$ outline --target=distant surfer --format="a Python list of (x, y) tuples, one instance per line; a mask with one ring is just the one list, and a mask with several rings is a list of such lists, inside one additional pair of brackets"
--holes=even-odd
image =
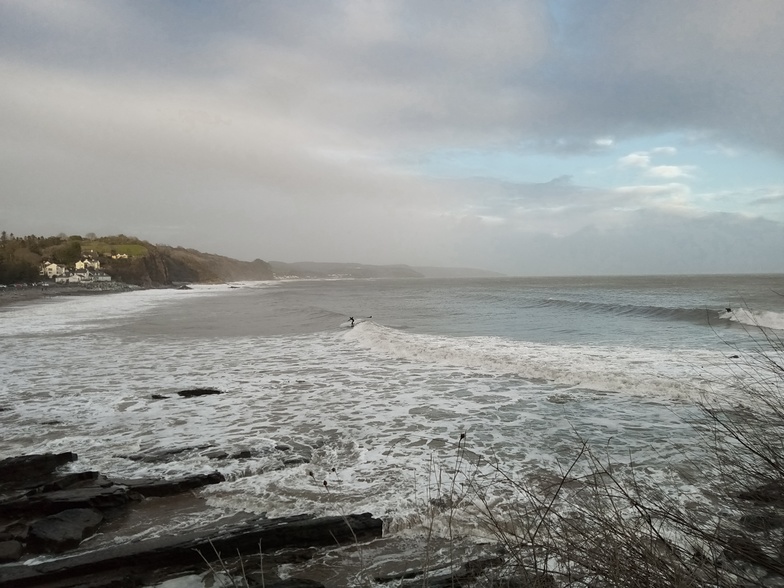
[(350, 325), (350, 327), (353, 327), (355, 322), (355, 319), (353, 317), (349, 317)]
[(732, 309), (728, 307), (726, 309), (727, 314), (728, 313), (732, 313)]

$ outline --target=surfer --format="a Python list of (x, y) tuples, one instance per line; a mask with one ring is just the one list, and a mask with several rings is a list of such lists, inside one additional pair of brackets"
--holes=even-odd
[(354, 326), (355, 320), (353, 317), (349, 317), (350, 325), (352, 327)]

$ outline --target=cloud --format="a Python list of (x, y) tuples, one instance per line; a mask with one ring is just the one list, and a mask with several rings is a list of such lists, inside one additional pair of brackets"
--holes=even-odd
[(640, 152), (629, 154), (619, 159), (619, 164), (623, 167), (631, 167), (648, 168), (650, 165), (650, 156), (646, 153)]
[[(245, 258), (352, 260), (374, 263), (473, 264), (503, 271), (568, 272), (627, 267), (639, 255), (638, 271), (663, 266), (638, 241), (692, 242), (689, 234), (705, 234), (711, 222), (740, 243), (747, 239), (740, 230), (758, 230), (763, 243), (780, 225), (733, 223), (700, 209), (695, 164), (674, 160), (683, 150), (668, 138), (689, 135), (694, 144), (731, 153), (784, 155), (781, 103), (784, 78), (771, 75), (784, 58), (784, 12), (778, 0), (759, 0), (752, 10), (732, 0), (661, 1), (633, 6), (622, 3), (519, 1), (369, 2), (362, 0), (221, 4), (74, 2), (7, 2), (0, 5), (0, 216), (14, 232), (120, 232)], [(450, 149), (483, 153), (514, 152), (551, 166), (513, 182), (481, 177), (450, 181), (428, 176), (418, 162)], [(779, 189), (756, 193), (751, 183), (746, 193), (729, 195), (724, 209), (737, 211), (739, 201), (781, 221)], [(578, 183), (590, 157), (600, 157), (627, 185)], [(646, 150), (639, 138), (667, 136)], [(604, 257), (586, 257), (593, 238)], [(543, 258), (534, 265), (532, 251)]]
[(676, 154), (676, 149), (669, 147), (655, 148), (650, 152), (635, 152), (622, 157), (618, 161), (620, 168), (638, 168), (644, 171), (645, 175), (652, 178), (670, 179), (683, 178), (690, 178), (692, 173), (696, 168), (690, 165), (652, 165), (652, 155), (661, 155), (670, 156)]
[(687, 178), (691, 177), (691, 172), (694, 168), (694, 166), (659, 165), (650, 167), (646, 172), (651, 177), (667, 179), (682, 178)]

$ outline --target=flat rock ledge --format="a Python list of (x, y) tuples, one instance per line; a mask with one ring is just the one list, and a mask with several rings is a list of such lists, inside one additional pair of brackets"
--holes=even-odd
[(34, 565), (19, 564), (0, 566), (0, 587), (40, 587), (105, 586), (109, 578), (119, 586), (139, 586), (166, 575), (174, 576), (206, 570), (208, 562), (218, 561), (219, 556), (258, 555), (260, 549), (268, 553), (285, 549), (350, 545), (381, 537), (382, 521), (366, 514), (316, 518), (305, 515), (275, 519), (251, 518), (240, 524), (219, 528), (214, 525), (174, 537), (164, 537), (111, 547)]
[[(100, 586), (137, 587), (169, 577), (203, 572), (223, 554), (228, 557), (295, 550), (307, 552), (316, 548), (352, 545), (381, 537), (383, 523), (368, 513), (318, 518), (306, 515), (273, 519), (251, 516), (244, 520), (238, 515), (189, 532), (70, 554), (85, 539), (97, 532), (105, 521), (115, 519), (146, 498), (169, 496), (225, 481), (221, 473), (199, 474), (168, 480), (146, 479), (110, 479), (98, 472), (57, 473), (58, 467), (77, 460), (75, 453), (17, 456), (0, 461), (0, 588), (25, 586), (59, 588)], [(265, 582), (267, 587), (320, 586), (307, 580), (288, 580), (279, 582)], [(48, 553), (53, 559), (34, 564), (26, 559)]]

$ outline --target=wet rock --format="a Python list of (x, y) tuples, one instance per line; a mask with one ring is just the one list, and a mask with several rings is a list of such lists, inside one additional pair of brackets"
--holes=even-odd
[(212, 388), (199, 388), (195, 389), (192, 389), (180, 391), (177, 392), (178, 395), (185, 398), (189, 398), (207, 395), (223, 394), (223, 392), (219, 390)]
[(60, 553), (78, 546), (81, 541), (94, 533), (104, 518), (100, 512), (94, 509), (69, 509), (39, 520), (31, 524), (27, 541), (28, 550), (35, 553)]
[(215, 450), (202, 454), (205, 457), (209, 459), (225, 459), (230, 455), (226, 451), (220, 450)]
[(106, 487), (112, 485), (110, 481), (97, 472), (93, 471), (73, 473), (60, 476), (54, 476), (49, 480), (33, 488), (26, 493), (29, 496), (36, 494), (68, 489), (76, 486), (93, 485)]
[(0, 516), (15, 517), (42, 515), (46, 516), (71, 509), (94, 509), (109, 514), (125, 507), (134, 497), (129, 494), (128, 488), (121, 486), (113, 485), (108, 487), (92, 486), (55, 491), (32, 495), (9, 501), (0, 504)]
[(116, 484), (124, 486), (144, 497), (160, 497), (169, 496), (196, 489), (206, 485), (215, 484), (225, 481), (225, 477), (220, 472), (213, 472), (209, 474), (200, 474), (168, 480), (146, 479), (119, 479), (115, 480)]
[[(427, 577), (426, 585), (432, 588), (455, 588), (473, 586), (477, 578), (483, 575), (487, 569), (502, 565), (503, 561), (501, 557), (486, 557), (468, 561), (464, 563), (457, 569), (453, 571), (430, 572)], [(397, 579), (416, 577), (416, 579), (404, 581), (400, 584), (401, 588), (411, 588), (423, 586), (424, 570), (417, 574), (409, 572), (395, 577), (376, 578), (377, 582), (385, 583)], [(553, 580), (552, 585), (540, 584), (534, 585), (550, 588), (556, 588)]]
[(11, 540), (24, 541), (27, 537), (29, 529), (29, 525), (21, 521), (14, 521), (0, 530), (0, 541), (6, 541)]
[(105, 573), (107, 578), (136, 577), (151, 577), (155, 574), (170, 573), (205, 565), (204, 560), (216, 561), (221, 554), (257, 555), (260, 547), (266, 552), (276, 552), (282, 549), (315, 546), (353, 545), (381, 537), (382, 521), (366, 514), (316, 518), (305, 515), (275, 519), (251, 518), (242, 523), (226, 526), (219, 521), (214, 525), (188, 533), (183, 533), (95, 550), (65, 558), (28, 565), (11, 564), (4, 567), (0, 580), (0, 588), (21, 588), (25, 586), (39, 586), (55, 580), (60, 588), (85, 585), (85, 576)]
[(58, 454), (35, 454), (8, 458), (0, 461), (0, 487), (13, 488), (20, 488), (29, 485), (35, 485), (37, 481), (49, 475), (61, 466), (77, 460), (77, 455), (71, 451)]
[(7, 540), (5, 541), (0, 541), (0, 564), (17, 561), (19, 560), (22, 554), (22, 545), (19, 541), (13, 540)]
[(207, 444), (206, 445), (178, 447), (153, 450), (143, 453), (121, 456), (127, 459), (134, 461), (149, 463), (158, 463), (170, 461), (171, 457), (192, 451), (194, 452), (212, 449), (213, 445)]

